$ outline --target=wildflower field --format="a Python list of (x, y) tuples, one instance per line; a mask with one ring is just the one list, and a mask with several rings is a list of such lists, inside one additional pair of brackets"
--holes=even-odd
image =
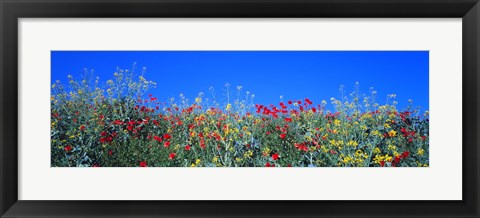
[(225, 86), (225, 100), (217, 101), (212, 88), (210, 95), (201, 93), (190, 100), (180, 93), (180, 99), (169, 99), (162, 101), (149, 93), (149, 89), (155, 88), (156, 83), (145, 79), (142, 73), (138, 74), (125, 70), (117, 70), (106, 83), (100, 83), (99, 79), (87, 73), (80, 80), (68, 75), (68, 85), (55, 80), (51, 90), (51, 167), (58, 167), (429, 167), (429, 128), (428, 111), (422, 112), (413, 105), (402, 111), (397, 110), (394, 94), (388, 96), (387, 103), (380, 105), (376, 102), (376, 93), (373, 89), (367, 94), (360, 93), (358, 83), (352, 93), (339, 99), (331, 98), (329, 104), (325, 101), (315, 103), (308, 99), (282, 99), (269, 105), (255, 104), (253, 93), (243, 91), (241, 87)]

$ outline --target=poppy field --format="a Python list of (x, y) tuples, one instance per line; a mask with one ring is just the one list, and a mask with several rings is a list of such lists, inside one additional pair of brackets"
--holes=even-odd
[(148, 92), (158, 84), (145, 78), (143, 73), (139, 74), (125, 70), (117, 70), (106, 83), (101, 83), (99, 78), (85, 74), (80, 80), (68, 75), (68, 85), (58, 81), (53, 82), (51, 90), (51, 167), (58, 167), (429, 167), (429, 126), (428, 111), (422, 111), (412, 105), (404, 110), (397, 110), (394, 94), (387, 96), (387, 103), (379, 105), (376, 101), (376, 91), (372, 90), (367, 94), (360, 93), (357, 83), (354, 92), (339, 99), (333, 98), (328, 101), (313, 102), (307, 97), (300, 99), (283, 99), (268, 105), (256, 104), (252, 93), (243, 91), (241, 86), (225, 85), (225, 99), (217, 101), (214, 95), (200, 93), (190, 100), (182, 94), (176, 99), (159, 99)]

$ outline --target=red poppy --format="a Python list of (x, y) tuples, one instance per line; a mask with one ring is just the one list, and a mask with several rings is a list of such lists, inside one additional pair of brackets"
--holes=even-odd
[(286, 137), (286, 134), (280, 134), (280, 138), (283, 139)]
[(292, 122), (292, 118), (285, 118), (285, 121), (288, 122)]
[(97, 164), (93, 164), (95, 165), (92, 165), (92, 167), (99, 167), (101, 166)]
[(164, 136), (164, 139), (171, 139), (171, 135), (169, 134), (164, 134), (163, 138)]
[(402, 153), (402, 158), (404, 158), (404, 159), (408, 157), (410, 153), (411, 152), (405, 151)]
[(219, 134), (215, 133), (214, 134), (214, 138), (218, 141), (222, 140), (221, 139), (221, 136)]
[(113, 153), (112, 150), (109, 150), (108, 153), (109, 156), (112, 156)]
[(81, 127), (80, 125), (80, 130), (84, 130), (85, 128), (85, 126), (83, 124)]
[(384, 167), (385, 163), (385, 161), (380, 161), (380, 166), (383, 167)]
[(176, 154), (177, 153), (170, 153), (169, 155), (169, 159), (173, 160), (175, 158)]
[(394, 165), (400, 163), (401, 157), (402, 156), (396, 156), (393, 161), (392, 164), (392, 166), (396, 166)]
[(291, 104), (292, 104), (292, 101), (291, 100), (286, 103)]
[(162, 140), (162, 138), (158, 136), (154, 136), (154, 140), (158, 141), (159, 142), (163, 141)]
[(68, 145), (66, 146), (65, 146), (64, 150), (67, 152), (71, 151), (73, 149), (72, 146)]
[(146, 161), (141, 161), (139, 164), (140, 167), (147, 167), (147, 165)]
[(166, 148), (170, 146), (170, 141), (166, 141), (164, 144), (164, 148), (165, 146)]
[(294, 146), (300, 151), (306, 151), (304, 152), (308, 151), (308, 147), (304, 145), (306, 144), (304, 143), (299, 143), (301, 144), (295, 143)]
[(272, 155), (272, 159), (274, 160), (278, 160), (279, 156), (276, 152), (275, 154)]
[(190, 147), (192, 146), (188, 145), (186, 147), (185, 145), (185, 150), (188, 151), (192, 148)]
[(266, 167), (271, 167), (271, 165), (268, 161), (265, 166)]
[(113, 124), (120, 125), (124, 124), (123, 123), (122, 121), (118, 120), (117, 120), (113, 122)]

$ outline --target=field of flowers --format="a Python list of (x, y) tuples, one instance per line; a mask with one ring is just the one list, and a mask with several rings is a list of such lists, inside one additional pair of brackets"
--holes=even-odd
[(68, 84), (64, 85), (59, 81), (54, 82), (51, 92), (51, 167), (58, 167), (429, 167), (429, 127), (428, 112), (421, 113), (419, 109), (412, 106), (403, 112), (396, 109), (395, 95), (389, 95), (385, 105), (376, 104), (376, 92), (372, 89), (368, 95), (359, 93), (357, 83), (354, 92), (347, 96), (342, 96), (339, 100), (330, 98), (332, 111), (328, 110), (327, 101), (316, 104), (307, 98), (294, 100), (280, 100), (278, 104), (262, 105), (254, 103), (254, 95), (249, 92), (243, 92), (241, 87), (226, 86), (224, 104), (217, 101), (212, 87), (209, 97), (201, 92), (192, 102), (181, 94), (179, 100), (171, 99), (164, 103), (147, 92), (156, 86), (155, 82), (146, 80), (143, 75), (120, 69), (104, 85), (87, 72), (80, 81), (68, 75)]

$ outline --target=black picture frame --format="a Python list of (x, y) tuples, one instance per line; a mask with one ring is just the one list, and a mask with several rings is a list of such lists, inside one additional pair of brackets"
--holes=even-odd
[[(0, 217), (340, 217), (407, 217), (479, 217), (479, 212), (479, 133), (479, 110), (480, 6), (477, 0), (255, 0), (141, 0), (96, 1), (92, 0), (0, 0), (1, 34), (0, 113)], [(296, 17), (358, 17), (381, 18), (391, 17), (426, 18), (438, 18), (451, 17), (462, 18), (462, 50), (463, 134), (463, 200), (459, 201), (24, 201), (18, 200), (18, 127), (18, 80), (18, 18), (56, 18), (115, 18), (154, 17), (210, 17), (214, 18), (237, 17), (275, 18)]]

